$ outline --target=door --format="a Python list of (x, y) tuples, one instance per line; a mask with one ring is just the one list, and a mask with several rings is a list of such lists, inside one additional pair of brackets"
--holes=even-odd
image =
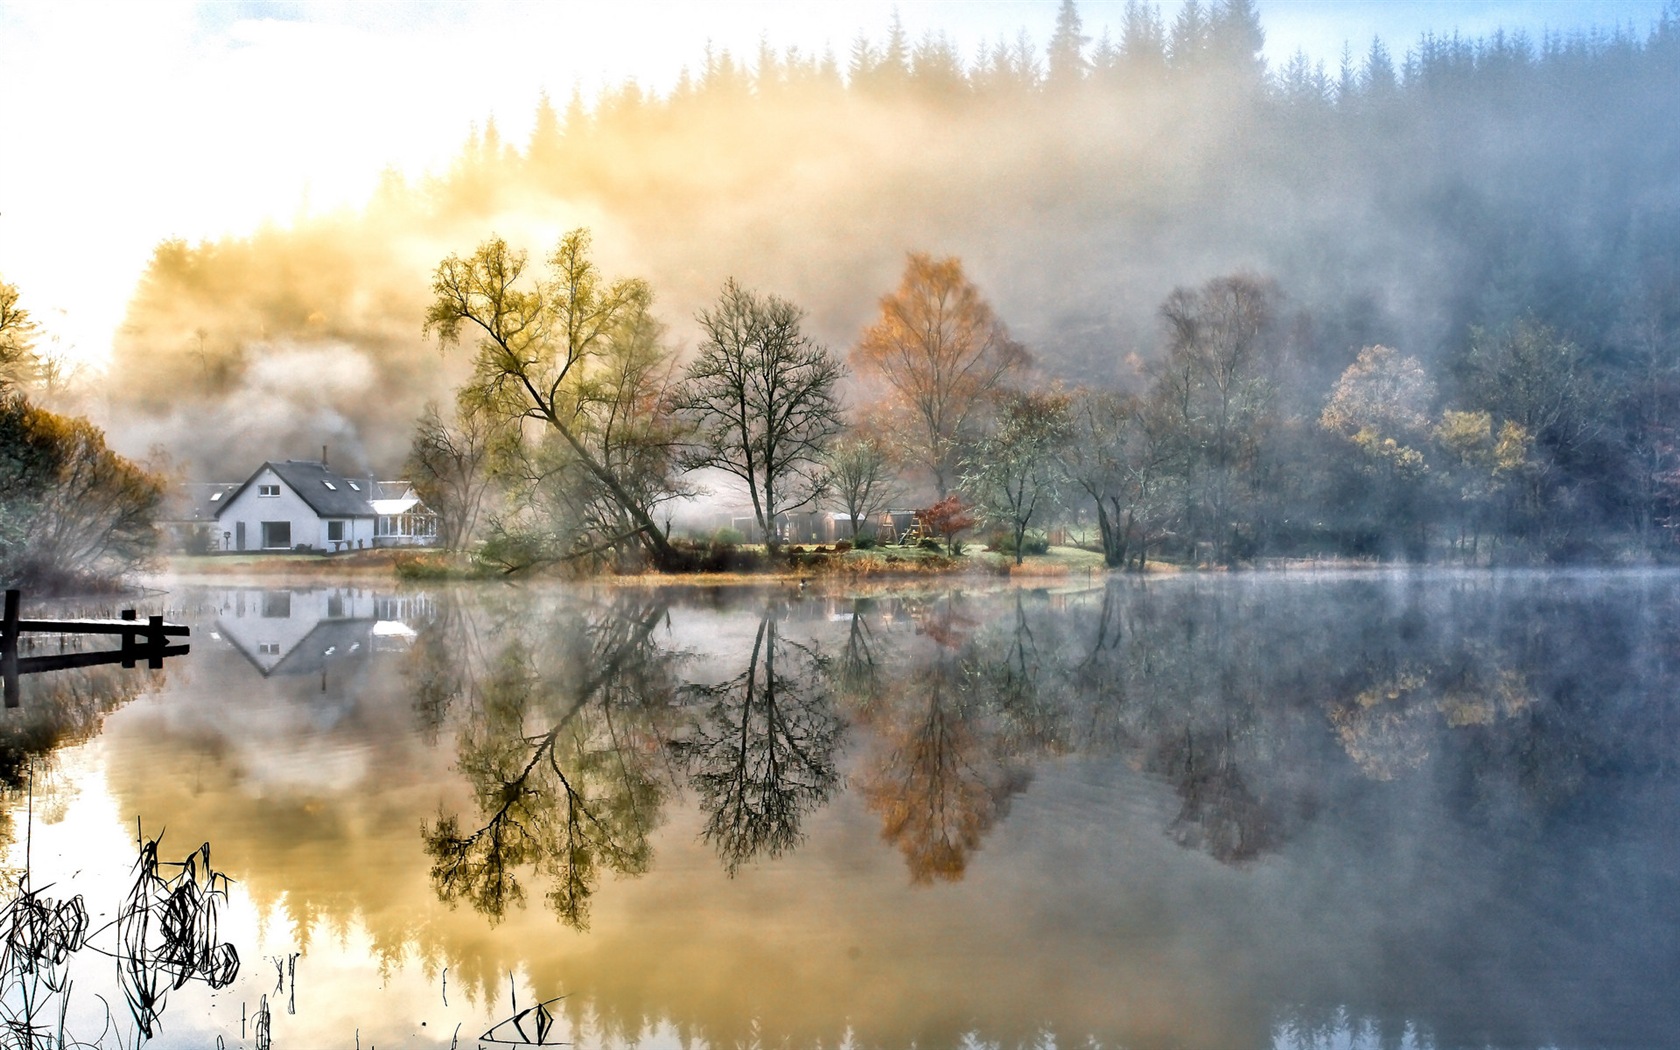
[(243, 520), (236, 523), (236, 550), (242, 552), (246, 550), (246, 524)]

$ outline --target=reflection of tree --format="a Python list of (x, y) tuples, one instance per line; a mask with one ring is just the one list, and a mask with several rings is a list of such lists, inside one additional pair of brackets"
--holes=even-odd
[(982, 725), (963, 665), (948, 656), (912, 669), (901, 687), (902, 700), (876, 720), (875, 727), (884, 742), (871, 767), (864, 773), (861, 789), (868, 805), (883, 819), (883, 837), (897, 845), (906, 858), (914, 881), (925, 884), (937, 878), (955, 882), (963, 876), (969, 856), (1006, 810), (1008, 797), (1024, 788), (1029, 776), (993, 752), (999, 742)]
[(1533, 703), (1531, 688), (1521, 674), (1498, 665), (1496, 658), (1482, 647), (1466, 644), (1456, 653), (1438, 656), (1432, 664), (1407, 666), (1329, 705), (1328, 717), (1344, 750), (1367, 778), (1387, 782), (1422, 766), (1431, 754), (1431, 743), (1441, 738), (1444, 728), (1457, 729), (1491, 726), (1520, 714)]
[(1024, 597), (1017, 591), (1014, 601), (1014, 617), (1008, 622), (1000, 656), (992, 660), (985, 657), (1001, 648), (987, 640), (976, 647), (971, 661), (997, 710), (1011, 750), (1017, 753), (1060, 754), (1067, 750), (1063, 724), (1066, 707), (1055, 688), (1060, 678), (1054, 668), (1054, 656), (1041, 648), (1028, 616)]
[[(167, 671), (149, 673), (103, 665), (31, 675), (22, 679), (20, 706), (0, 719), (0, 801), (7, 801), (32, 787), (36, 812), (56, 804), (56, 784), (51, 775), (58, 750), (85, 742), (98, 734), (106, 715), (136, 697), (143, 688), (157, 688)], [(11, 805), (0, 805), (0, 846), (11, 840)]]
[[(456, 704), (464, 697), (475, 696), (479, 680), (487, 676), (485, 668), (491, 658), (486, 654), (485, 639), (496, 637), (508, 629), (510, 617), (500, 611), (487, 612), (481, 603), (470, 603), (457, 597), (437, 603), (435, 615), (420, 626), (407, 654), (404, 672), (412, 687), (414, 713), (423, 738), (429, 743), (434, 742)], [(481, 623), (485, 617), (498, 622)]]
[[(714, 686), (689, 686), (687, 691), (706, 704), (702, 720), (672, 748), (688, 764), (690, 780), (708, 817), (703, 836), (716, 846), (730, 874), (758, 855), (776, 858), (801, 841), (800, 825), (805, 815), (825, 803), (837, 785), (834, 751), (842, 727), (826, 688), (828, 661), (814, 651), (780, 637), (775, 616), (767, 614), (761, 619), (747, 669), (734, 679)], [(794, 660), (804, 667), (788, 670)]]
[(1205, 849), (1214, 858), (1226, 864), (1242, 864), (1281, 844), (1280, 824), (1272, 806), (1252, 790), (1237, 765), (1231, 733), (1186, 734), (1162, 742), (1154, 757), (1153, 768), (1171, 781), (1183, 804), (1167, 832), (1185, 847)]
[[(630, 875), (645, 872), (650, 858), (648, 835), (657, 820), (663, 790), (644, 763), (646, 750), (632, 731), (650, 707), (667, 704), (671, 690), (663, 660), (650, 638), (665, 615), (663, 604), (642, 609), (611, 612), (581, 631), (569, 630), (556, 638), (556, 645), (574, 644), (565, 668), (540, 667), (530, 647), (516, 640), (506, 647), (482, 687), (482, 706), (460, 736), (458, 767), (473, 787), (484, 824), (464, 834), (455, 816), (442, 816), (423, 832), (436, 890), (445, 902), (465, 900), (494, 920), (525, 898), (518, 872), (528, 865), (549, 882), (548, 903), (562, 920), (579, 930), (587, 926), (589, 902), (602, 869)], [(551, 728), (531, 736), (523, 730), (529, 718), (548, 719)], [(587, 674), (573, 689), (565, 685)]]
[(866, 707), (873, 703), (881, 688), (883, 670), (877, 659), (875, 634), (867, 616), (875, 604), (872, 600), (860, 598), (854, 601), (850, 618), (847, 639), (835, 662), (834, 677), (842, 695), (856, 703)]

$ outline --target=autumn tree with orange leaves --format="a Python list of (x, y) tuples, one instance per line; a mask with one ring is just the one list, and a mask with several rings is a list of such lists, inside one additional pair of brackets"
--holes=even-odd
[(899, 289), (881, 299), (881, 319), (864, 331), (850, 358), (855, 373), (880, 380), (887, 389), (887, 409), (909, 460), (927, 466), (939, 497), (944, 498), (957, 478), (964, 450), (979, 434), (992, 394), (1030, 366), (1030, 354), (1012, 338), (954, 256), (938, 260), (925, 253), (911, 253)]

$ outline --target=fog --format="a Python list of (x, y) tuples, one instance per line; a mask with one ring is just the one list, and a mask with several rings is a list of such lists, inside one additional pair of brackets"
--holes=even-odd
[(1240, 5), (1221, 5), (1203, 28), (1153, 23), (1145, 6), (1119, 38), (1084, 42), (1082, 71), (1024, 38), (968, 57), (934, 35), (915, 42), (885, 33), (833, 64), (801, 54), (697, 55), (698, 72), (659, 98), (630, 85), (603, 94), (593, 109), (532, 99), (536, 127), (527, 141), (507, 142), (490, 122), (472, 130), (450, 169), (413, 184), (391, 176), (365, 207), (212, 243), (160, 245), (113, 350), (110, 422), (116, 446), (132, 453), (165, 441), (196, 478), (239, 479), (261, 460), (312, 455), (330, 443), (384, 474), (398, 469), (419, 408), (458, 382), (468, 352), (444, 354), (420, 330), (434, 266), (496, 233), (540, 258), (565, 228), (588, 225), (604, 272), (649, 279), (677, 349), (694, 345), (694, 315), (729, 277), (804, 306), (814, 336), (843, 353), (896, 282), (908, 250), (956, 256), (1049, 377), (1103, 386), (1138, 386), (1140, 366), (1160, 353), (1159, 305), (1173, 289), (1244, 271), (1277, 281), (1295, 340), (1289, 382), (1311, 404), (1366, 344), (1393, 345), (1443, 374), (1444, 401), (1473, 324), (1496, 329), (1522, 317), (1553, 325), (1606, 362), (1680, 278), (1680, 139), (1680, 29), (1672, 17), (1654, 28), (1569, 37), (1425, 38), (1408, 47), (1375, 45), (1337, 70), (1305, 55), (1266, 71)]

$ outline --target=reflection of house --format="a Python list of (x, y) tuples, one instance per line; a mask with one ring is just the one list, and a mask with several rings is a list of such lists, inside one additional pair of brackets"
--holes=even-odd
[(264, 463), (252, 476), (230, 493), (217, 496), (215, 548), (234, 551), (299, 549), (336, 551), (398, 545), (427, 545), (436, 541), (436, 520), (405, 483), (346, 477), (330, 470), (324, 462), (290, 460)]
[(416, 632), (403, 621), (427, 616), (428, 602), (423, 596), (376, 596), (357, 587), (308, 589), (238, 589), (224, 593), (217, 621), (217, 631), (266, 677), (323, 673), (335, 662), (366, 655), (371, 651), (404, 650)]

